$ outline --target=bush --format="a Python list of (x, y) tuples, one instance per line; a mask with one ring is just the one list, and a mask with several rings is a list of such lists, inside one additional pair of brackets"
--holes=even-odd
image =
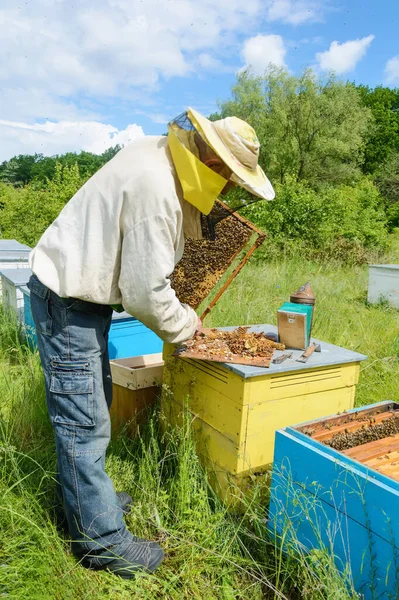
[(47, 181), (46, 185), (35, 183), (20, 189), (14, 189), (11, 185), (0, 184), (0, 222), (1, 238), (15, 239), (30, 246), (34, 246), (47, 228), (57, 217), (61, 210), (69, 200), (83, 184), (84, 180), (80, 175), (77, 165), (69, 167), (57, 164), (54, 178)]
[(385, 202), (386, 213), (388, 217), (388, 223), (391, 230), (399, 226), (399, 154), (398, 152), (391, 155), (385, 163), (380, 168), (376, 173), (375, 182)]
[(289, 254), (301, 251), (323, 258), (335, 258), (341, 261), (357, 263), (366, 262), (370, 254), (382, 252), (387, 249), (388, 244), (387, 221), (378, 190), (368, 178), (362, 178), (356, 186), (342, 185), (336, 188), (328, 187), (317, 191), (291, 178), (287, 178), (284, 184), (276, 185), (276, 199), (271, 202), (260, 202), (252, 204), (244, 210), (244, 215), (269, 234), (269, 241), (265, 252), (271, 256), (278, 250)]
[[(382, 199), (377, 188), (369, 178), (363, 177), (355, 186), (343, 185), (337, 187), (323, 186), (318, 191), (303, 182), (298, 182), (292, 177), (286, 177), (285, 182), (276, 186), (276, 199), (272, 202), (257, 202), (246, 208), (243, 214), (269, 234), (269, 240), (258, 256), (272, 258), (283, 253), (289, 255), (302, 252), (308, 256), (331, 259), (357, 264), (367, 262), (370, 257), (387, 249), (387, 220)], [(71, 167), (58, 165), (53, 179), (47, 181), (46, 185), (32, 184), (19, 189), (0, 183), (0, 225), (2, 238), (14, 238), (31, 246), (35, 245), (48, 226), (54, 221), (64, 206), (84, 182), (76, 165)], [(229, 194), (228, 201), (232, 207), (242, 204), (241, 198), (247, 195), (241, 188), (236, 188)]]

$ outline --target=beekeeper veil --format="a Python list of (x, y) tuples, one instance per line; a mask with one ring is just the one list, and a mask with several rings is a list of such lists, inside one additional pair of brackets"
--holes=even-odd
[[(258, 164), (259, 144), (254, 130), (243, 120), (231, 117), (212, 122), (190, 108), (168, 124), (168, 144), (183, 192), (184, 199), (200, 211), (206, 219), (202, 218), (202, 228), (204, 237), (215, 239), (215, 224), (248, 203), (243, 201), (239, 207), (235, 206), (232, 211), (225, 211), (222, 215), (219, 208), (216, 215), (211, 214), (216, 200), (229, 181), (241, 186), (259, 198), (270, 200), (274, 198), (274, 191), (268, 179)], [(221, 160), (225, 166), (218, 174), (202, 162), (198, 145), (198, 136), (207, 147)]]

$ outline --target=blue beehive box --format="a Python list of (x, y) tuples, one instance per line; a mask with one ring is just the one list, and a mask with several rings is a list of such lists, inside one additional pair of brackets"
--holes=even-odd
[(25, 331), (26, 338), (31, 348), (35, 348), (37, 344), (36, 337), (36, 332), (32, 314), (31, 309), (30, 295), (30, 291), (27, 286), (23, 286), (20, 288), (23, 295), (24, 300), (23, 309), (23, 320)]
[(281, 539), (284, 534), (286, 543), (292, 542), (306, 553), (324, 547), (333, 552), (338, 568), (343, 571), (349, 566), (354, 587), (364, 600), (388, 599), (395, 600), (399, 597), (399, 461), (399, 434), (389, 435), (385, 438), (364, 443), (346, 450), (339, 451), (322, 442), (335, 432), (348, 433), (366, 428), (376, 423), (380, 424), (399, 413), (399, 404), (392, 402), (382, 402), (328, 418), (276, 431), (274, 460), (269, 513), (269, 531)]
[[(126, 358), (162, 352), (163, 342), (158, 336), (139, 321), (125, 312), (121, 313), (114, 312), (110, 330), (108, 347), (110, 360), (117, 359)], [(28, 340), (32, 346), (36, 346), (36, 340), (35, 327), (32, 315), (30, 301), (30, 290), (25, 286), (21, 288), (24, 298), (24, 321)]]
[(109, 335), (109, 342), (108, 344), (109, 356), (111, 360), (116, 359), (127, 358), (150, 354), (154, 354), (162, 352), (163, 346), (163, 341), (151, 330), (135, 318), (126, 313), (114, 313), (111, 327)]

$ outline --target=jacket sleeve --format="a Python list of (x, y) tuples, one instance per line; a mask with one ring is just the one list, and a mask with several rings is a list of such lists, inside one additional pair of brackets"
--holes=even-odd
[(124, 238), (122, 248), (119, 286), (122, 296), (122, 303), (125, 310), (138, 319), (151, 329), (162, 339), (167, 342), (178, 344), (192, 337), (198, 327), (198, 316), (192, 308), (179, 302), (171, 285), (169, 278), (175, 267), (175, 253), (176, 227), (172, 220), (164, 216), (155, 215), (139, 221)]

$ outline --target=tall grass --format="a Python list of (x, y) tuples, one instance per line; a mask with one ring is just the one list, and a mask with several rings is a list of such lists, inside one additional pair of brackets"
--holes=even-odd
[[(21, 341), (16, 324), (0, 313), (0, 594), (16, 600), (53, 598), (57, 599), (144, 598), (250, 600), (280, 598), (318, 600), (344, 600), (355, 597), (347, 580), (338, 574), (329, 549), (309, 554), (294, 546), (286, 554), (269, 538), (267, 530), (267, 509), (262, 488), (252, 495), (239, 515), (230, 514), (214, 495), (196, 455), (188, 415), (179, 429), (168, 426), (156, 410), (137, 438), (132, 440), (120, 432), (111, 443), (107, 459), (107, 468), (118, 490), (126, 490), (134, 499), (133, 511), (127, 518), (128, 526), (135, 534), (159, 540), (165, 549), (167, 559), (153, 576), (141, 575), (129, 583), (107, 573), (84, 570), (71, 555), (69, 540), (55, 526), (55, 458), (53, 436), (45, 405), (43, 381), (38, 355), (30, 351)], [(253, 263), (242, 273), (212, 312), (207, 324), (228, 325), (275, 322), (275, 310), (300, 285), (310, 279), (317, 298), (314, 332), (316, 337), (365, 353), (370, 357), (363, 365), (357, 397), (358, 405), (397, 397), (399, 331), (398, 312), (386, 306), (368, 306), (366, 300), (367, 270), (363, 268), (328, 267), (299, 258), (263, 265)]]
[[(54, 448), (52, 434), (45, 411), (42, 378), (38, 358), (17, 341), (13, 354), (13, 365), (6, 359), (11, 347), (1, 351), (2, 364), (3, 408), (1, 413), (0, 468), (0, 590), (6, 597), (18, 599), (67, 598), (134, 598), (195, 598), (240, 599), (283, 598), (304, 597), (314, 600), (336, 596), (315, 594), (307, 579), (324, 579), (316, 569), (306, 569), (306, 579), (301, 574), (300, 564), (286, 561), (269, 541), (266, 526), (266, 508), (264, 504), (249, 503), (241, 516), (231, 515), (213, 494), (196, 454), (188, 414), (184, 418), (182, 427), (178, 429), (169, 428), (156, 408), (147, 425), (136, 439), (130, 440), (121, 432), (111, 444), (106, 466), (117, 487), (130, 492), (134, 501), (132, 512), (127, 518), (130, 529), (138, 535), (160, 540), (168, 557), (154, 576), (138, 576), (134, 582), (124, 582), (105, 572), (91, 572), (81, 568), (71, 555), (68, 538), (56, 529), (55, 510)], [(345, 599), (350, 597), (338, 576)]]

